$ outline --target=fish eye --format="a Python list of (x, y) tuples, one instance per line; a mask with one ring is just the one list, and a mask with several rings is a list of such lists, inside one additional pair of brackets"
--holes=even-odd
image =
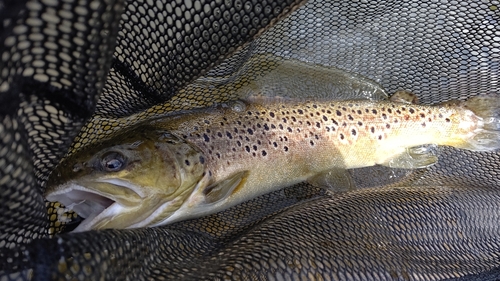
[(110, 151), (103, 155), (101, 161), (101, 166), (104, 171), (111, 172), (116, 172), (122, 170), (125, 166), (125, 157), (121, 153), (114, 151)]

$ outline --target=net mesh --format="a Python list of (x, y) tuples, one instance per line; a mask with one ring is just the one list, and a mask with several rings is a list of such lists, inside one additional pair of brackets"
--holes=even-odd
[[(303, 85), (286, 86), (294, 80), (267, 81), (271, 72), (282, 73), (284, 78), (305, 75), (286, 67), (290, 61), (301, 61), (311, 66), (311, 72), (328, 66), (373, 79), (356, 89), (363, 95), (404, 90), (416, 93), (421, 104), (430, 104), (487, 93), (499, 93), (500, 39), (498, 1), (308, 1), (188, 1), (0, 1), (0, 185), (0, 280), (84, 280), (147, 279), (206, 280), (329, 280), (364, 279), (441, 280), (446, 279), (495, 280), (500, 278), (498, 178), (500, 153), (476, 153), (450, 148), (438, 148), (439, 163), (431, 167), (414, 171), (374, 167), (350, 171), (359, 190), (335, 195), (302, 183), (265, 195), (214, 215), (157, 228), (54, 234), (71, 230), (79, 218), (56, 204), (45, 205), (42, 194), (48, 175), (61, 158), (147, 118), (235, 99), (272, 82), (271, 94), (280, 95), (299, 89), (294, 95), (310, 95), (312, 90)], [(312, 92), (320, 86), (313, 81)]]

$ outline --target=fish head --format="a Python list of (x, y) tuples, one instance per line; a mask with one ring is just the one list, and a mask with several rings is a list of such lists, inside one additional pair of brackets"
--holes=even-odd
[(176, 211), (205, 175), (205, 160), (197, 148), (174, 135), (145, 127), (138, 131), (130, 131), (109, 140), (74, 153), (62, 161), (51, 174), (48, 180), (45, 196), (50, 201), (58, 201), (84, 218), (83, 222), (74, 230), (78, 232), (92, 229), (145, 227), (160, 222)]

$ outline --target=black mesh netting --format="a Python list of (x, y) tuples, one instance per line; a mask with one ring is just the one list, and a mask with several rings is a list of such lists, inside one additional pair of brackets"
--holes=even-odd
[[(446, 279), (493, 280), (500, 278), (500, 194), (498, 190), (500, 153), (476, 153), (444, 147), (437, 149), (439, 164), (415, 171), (374, 167), (350, 171), (359, 190), (335, 194), (303, 184), (273, 192), (214, 215), (156, 228), (65, 233), (78, 223), (79, 218), (55, 203), (46, 208), (42, 195), (48, 175), (62, 157), (147, 118), (235, 99), (256, 90), (276, 95), (317, 96), (331, 88), (327, 96), (342, 97), (343, 87), (367, 97), (404, 90), (417, 93), (420, 103), (429, 104), (487, 93), (499, 93), (500, 48), (499, 1), (310, 1), (304, 4), (297, 0), (264, 1), (115, 1), (111, 0), (77, 1), (42, 0), (38, 1), (0, 1), (0, 280), (50, 279), (67, 280), (163, 279), (186, 280), (331, 280), (363, 279), (438, 280)], [(352, 75), (360, 85), (329, 85), (337, 75)], [(298, 60), (309, 67), (296, 68)], [(360, 77), (369, 77), (380, 85)]]

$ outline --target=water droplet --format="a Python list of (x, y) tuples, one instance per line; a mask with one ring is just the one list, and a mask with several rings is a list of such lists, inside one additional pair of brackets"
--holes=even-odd
[(246, 105), (241, 101), (233, 101), (230, 105), (231, 110), (233, 110), (235, 112), (241, 112), (245, 110), (246, 109)]

